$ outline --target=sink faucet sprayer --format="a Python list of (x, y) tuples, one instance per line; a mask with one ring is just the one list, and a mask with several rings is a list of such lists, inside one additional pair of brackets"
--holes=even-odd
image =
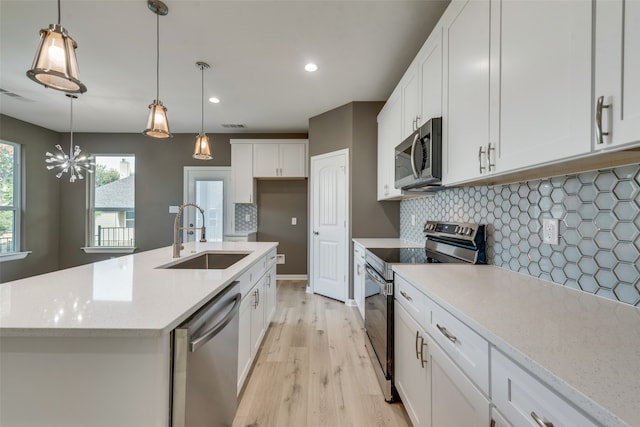
[[(196, 204), (192, 203), (187, 203), (180, 206), (177, 214), (175, 218), (174, 229), (173, 256), (173, 258), (180, 258), (180, 251), (183, 247), (180, 242), (179, 233), (180, 230), (197, 229), (201, 229), (201, 235), (200, 242), (206, 242), (205, 232), (206, 234), (205, 225), (205, 217), (204, 210)], [(192, 206), (198, 209), (202, 216), (202, 227), (180, 227), (180, 221), (184, 208), (189, 207), (187, 206)]]

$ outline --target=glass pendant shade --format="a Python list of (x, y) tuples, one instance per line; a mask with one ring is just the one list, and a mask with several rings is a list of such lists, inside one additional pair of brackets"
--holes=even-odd
[(169, 128), (168, 120), (166, 115), (167, 109), (160, 100), (156, 99), (149, 106), (150, 110), (146, 128), (143, 132), (144, 135), (155, 138), (168, 138), (172, 137)]
[(79, 79), (78, 66), (75, 51), (77, 45), (64, 28), (58, 24), (51, 24), (49, 27), (40, 31), (40, 43), (31, 69), (26, 72), (28, 77), (38, 83), (51, 88), (69, 93), (82, 93), (86, 92), (87, 88)]
[(195, 143), (195, 147), (194, 151), (193, 158), (201, 160), (210, 160), (213, 158), (211, 154), (210, 144), (209, 137), (203, 132), (197, 136)]

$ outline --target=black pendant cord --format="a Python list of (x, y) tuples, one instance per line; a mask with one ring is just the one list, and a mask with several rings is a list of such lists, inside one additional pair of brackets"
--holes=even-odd
[(204, 82), (204, 65), (201, 65), (201, 117), (201, 134), (204, 134)]
[(58, 0), (57, 5), (58, 13), (58, 17), (57, 22), (59, 27), (60, 26), (61, 18), (61, 4), (60, 6), (61, 1), (59, 0)]
[(73, 149), (73, 101), (74, 97), (70, 95), (70, 146), (69, 157), (71, 158), (72, 157)]
[(159, 64), (160, 60), (159, 58), (160, 54), (159, 41), (159, 13), (156, 13), (157, 19), (157, 50), (156, 73), (157, 93), (156, 100), (159, 101)]

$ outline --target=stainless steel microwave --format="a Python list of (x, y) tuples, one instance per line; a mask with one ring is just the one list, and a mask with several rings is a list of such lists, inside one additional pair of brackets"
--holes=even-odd
[(439, 189), (441, 185), (442, 171), (442, 118), (432, 118), (407, 138), (395, 148), (395, 187), (407, 191), (426, 191)]

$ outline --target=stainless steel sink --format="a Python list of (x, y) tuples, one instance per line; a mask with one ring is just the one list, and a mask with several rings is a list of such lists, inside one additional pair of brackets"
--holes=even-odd
[(221, 252), (206, 252), (193, 258), (186, 259), (186, 260), (165, 266), (159, 268), (174, 269), (225, 269), (230, 267), (250, 254), (250, 252)]

